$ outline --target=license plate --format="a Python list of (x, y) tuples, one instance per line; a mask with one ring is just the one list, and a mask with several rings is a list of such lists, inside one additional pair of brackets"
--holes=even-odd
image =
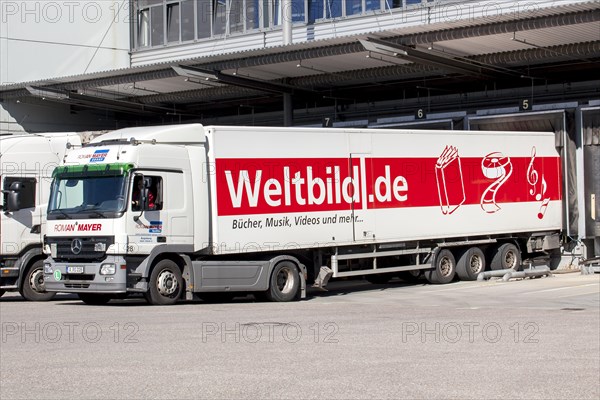
[(84, 267), (82, 266), (68, 266), (66, 270), (67, 273), (70, 274), (83, 274), (84, 272)]

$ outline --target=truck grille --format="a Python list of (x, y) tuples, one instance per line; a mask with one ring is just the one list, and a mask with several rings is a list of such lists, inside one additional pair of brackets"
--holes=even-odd
[[(56, 245), (57, 249), (55, 260), (60, 261), (82, 262), (89, 261), (101, 261), (105, 259), (107, 248), (114, 243), (114, 237), (64, 237), (60, 238), (47, 238), (46, 243), (52, 246), (54, 244)], [(105, 250), (98, 250), (98, 245)], [(73, 245), (76, 239), (80, 240)]]
[(64, 284), (65, 288), (69, 288), (74, 289), (72, 288), (78, 289), (82, 289), (89, 288), (90, 284)]

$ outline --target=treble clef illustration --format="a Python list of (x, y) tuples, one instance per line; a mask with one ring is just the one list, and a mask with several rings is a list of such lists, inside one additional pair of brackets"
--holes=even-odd
[[(537, 171), (534, 167), (534, 163), (536, 155), (536, 147), (534, 146), (532, 147), (531, 160), (527, 172), (527, 181), (532, 187), (529, 192), (531, 196), (535, 196), (535, 201), (541, 201), (547, 190), (547, 183), (543, 174), (542, 175), (540, 191), (538, 193), (536, 186), (539, 180), (539, 175)], [(538, 219), (543, 219), (547, 209), (550, 199), (548, 198), (544, 198), (540, 207), (538, 214)]]
[(534, 145), (532, 148), (531, 159), (527, 171), (527, 179), (528, 183), (533, 187), (530, 190), (530, 195), (534, 196), (536, 193), (536, 189), (535, 185), (537, 184), (538, 180), (538, 173), (535, 169), (534, 166), (534, 162), (536, 155), (536, 148)]

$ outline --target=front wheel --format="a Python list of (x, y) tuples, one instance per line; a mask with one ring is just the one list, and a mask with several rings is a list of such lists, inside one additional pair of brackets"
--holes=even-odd
[(432, 269), (424, 271), (424, 275), (430, 283), (439, 284), (443, 284), (451, 282), (455, 276), (456, 272), (456, 265), (455, 258), (451, 251), (447, 249), (441, 249), (436, 255), (433, 262)]
[(50, 300), (55, 296), (55, 292), (47, 292), (45, 288), (43, 264), (43, 260), (38, 260), (32, 264), (30, 268), (27, 269), (21, 285), (20, 294), (26, 299), (30, 301), (46, 301)]
[(145, 297), (150, 304), (157, 305), (172, 305), (176, 303), (182, 295), (183, 289), (183, 280), (181, 271), (178, 265), (174, 262), (170, 260), (161, 260), (155, 266), (150, 276), (149, 289)]
[(297, 296), (300, 286), (300, 279), (298, 269), (291, 261), (284, 261), (277, 264), (273, 270), (271, 275), (269, 288), (266, 293), (268, 300), (276, 302), (285, 302), (293, 300)]

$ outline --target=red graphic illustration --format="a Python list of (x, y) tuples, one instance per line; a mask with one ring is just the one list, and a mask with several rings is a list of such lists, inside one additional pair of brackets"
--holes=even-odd
[(542, 201), (538, 215), (538, 219), (543, 219), (550, 200), (549, 196), (541, 200), (546, 194), (547, 188), (547, 184), (543, 174), (542, 175), (541, 183), (539, 192), (537, 192), (537, 186), (539, 179), (539, 174), (535, 168), (534, 163), (536, 156), (536, 147), (534, 146), (532, 147), (531, 160), (527, 172), (527, 178), (528, 182), (532, 187), (529, 192), (531, 196), (535, 196), (535, 201)]
[(487, 213), (494, 213), (500, 210), (501, 208), (496, 201), (496, 196), (501, 186), (508, 180), (512, 173), (513, 168), (510, 158), (505, 156), (499, 152), (493, 152), (484, 157), (481, 164), (482, 172), (486, 178), (495, 180), (484, 192), (481, 198), (480, 204), (482, 209)]
[(465, 197), (464, 184), (462, 170), (457, 148), (452, 146), (447, 146), (437, 160), (435, 169), (439, 199), (443, 215), (453, 214), (465, 201)]

